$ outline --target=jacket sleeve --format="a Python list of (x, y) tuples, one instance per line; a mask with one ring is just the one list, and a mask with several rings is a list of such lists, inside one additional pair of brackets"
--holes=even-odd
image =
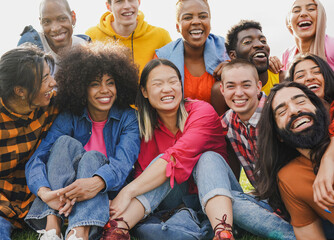
[(124, 184), (126, 179), (133, 168), (133, 166), (138, 156), (140, 147), (140, 143), (138, 123), (135, 113), (133, 109), (127, 113), (126, 118), (123, 123), (119, 141), (116, 147), (115, 153), (114, 157), (109, 157), (109, 163), (101, 167), (97, 170), (95, 174), (101, 177), (104, 181), (106, 185), (104, 192), (109, 191), (116, 191), (120, 189)]
[[(166, 169), (166, 176), (170, 178), (172, 188), (174, 184), (174, 178), (178, 184), (179, 184), (187, 180), (191, 174), (194, 167), (202, 154), (207, 151), (214, 151), (220, 153), (226, 160), (226, 144), (220, 120), (217, 114), (211, 105), (202, 101), (198, 101), (197, 103), (194, 103), (192, 109), (189, 113), (183, 134), (174, 145), (166, 150), (162, 158), (169, 162)], [(175, 163), (171, 161), (171, 156), (175, 158)]]
[(73, 127), (72, 126), (72, 116), (67, 113), (60, 113), (55, 120), (47, 134), (48, 135), (44, 138), (39, 146), (27, 163), (25, 167), (25, 172), (26, 176), (27, 184), (31, 192), (37, 196), (38, 190), (42, 187), (47, 187), (51, 188), (47, 177), (46, 168), (46, 164), (49, 157), (50, 150), (55, 141), (62, 135), (71, 135)]
[(24, 43), (28, 42), (34, 44), (39, 48), (42, 50), (44, 50), (42, 42), (38, 33), (31, 25), (27, 26), (26, 26), (21, 34), (21, 38), (20, 38), (18, 43), (17, 46), (21, 45)]

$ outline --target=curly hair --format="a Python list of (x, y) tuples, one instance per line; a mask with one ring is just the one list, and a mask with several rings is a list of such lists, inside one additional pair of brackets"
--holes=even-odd
[(247, 30), (253, 28), (260, 30), (262, 33), (262, 28), (259, 22), (254, 21), (250, 20), (241, 20), (238, 24), (234, 25), (228, 32), (226, 36), (226, 39), (225, 46), (228, 54), (231, 50), (235, 50), (237, 46), (238, 37), (238, 33), (244, 30)]
[(130, 53), (128, 49), (117, 44), (103, 44), (98, 42), (78, 46), (73, 48), (61, 58), (59, 65), (59, 69), (55, 76), (58, 86), (58, 91), (56, 101), (61, 111), (68, 111), (76, 115), (81, 115), (87, 105), (87, 89), (89, 85), (93, 80), (100, 79), (106, 74), (112, 77), (116, 83), (117, 97), (114, 104), (120, 108), (125, 108), (132, 104), (134, 104), (138, 85), (138, 66), (131, 60)]

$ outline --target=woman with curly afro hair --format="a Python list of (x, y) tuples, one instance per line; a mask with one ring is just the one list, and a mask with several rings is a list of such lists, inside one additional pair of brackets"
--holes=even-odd
[(109, 218), (109, 196), (115, 195), (123, 186), (138, 156), (140, 143), (138, 124), (134, 109), (129, 106), (134, 103), (137, 89), (138, 75), (137, 68), (130, 58), (126, 49), (117, 45), (104, 45), (96, 43), (75, 47), (61, 59), (59, 69), (56, 76), (58, 85), (57, 102), (61, 111), (47, 135), (29, 161), (26, 167), (26, 176), (29, 188), (37, 197), (25, 220), (42, 235), (42, 239), (62, 239), (61, 229), (64, 218), (68, 217), (67, 239), (98, 239), (104, 226)]

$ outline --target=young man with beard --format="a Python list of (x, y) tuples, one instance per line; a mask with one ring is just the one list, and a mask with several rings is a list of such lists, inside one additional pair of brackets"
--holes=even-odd
[(259, 174), (257, 175), (257, 188), (261, 198), (269, 200), (269, 204), (274, 208), (279, 208), (285, 216), (290, 216), (294, 231), (297, 239), (325, 239), (334, 237), (334, 198), (327, 198), (328, 203), (325, 209), (320, 208), (315, 202), (313, 198), (313, 191), (312, 186), (319, 168), (321, 159), (330, 142), (328, 127), (329, 124), (327, 111), (319, 98), (310, 90), (306, 87), (293, 82), (285, 82), (274, 87), (271, 92), (263, 109), (261, 118), (259, 124), (259, 142), (258, 146), (259, 158), (256, 169)]
[[(91, 40), (88, 36), (80, 34), (81, 35), (73, 35), (73, 29), (76, 23), (76, 15), (74, 11), (72, 11), (67, 1), (68, 0), (42, 0), (40, 3), (39, 10), (40, 14), (39, 18), (41, 26), (43, 31), (38, 33), (31, 25), (26, 27), (25, 28), (18, 43), (20, 45), (26, 42), (30, 42), (36, 45), (45, 52), (51, 54), (55, 60), (56, 65), (59, 59), (59, 54), (63, 51), (65, 51), (75, 45), (84, 43)], [(57, 64), (55, 67), (57, 68)]]
[[(241, 20), (238, 24), (232, 27), (228, 32), (225, 44), (227, 52), (231, 60), (234, 59), (244, 59), (254, 64), (258, 72), (259, 78), (262, 83), (262, 90), (267, 96), (274, 84), (281, 82), (284, 78), (285, 72), (281, 72), (280, 74), (275, 74), (269, 70), (269, 62), (270, 48), (264, 35), (260, 23), (253, 21), (245, 20)], [(220, 93), (218, 85), (220, 84), (216, 82), (212, 90), (212, 100), (213, 104), (219, 115), (222, 115), (228, 108), (223, 97)], [(226, 63), (221, 63), (216, 69), (214, 75), (220, 78), (220, 76), (222, 69)]]

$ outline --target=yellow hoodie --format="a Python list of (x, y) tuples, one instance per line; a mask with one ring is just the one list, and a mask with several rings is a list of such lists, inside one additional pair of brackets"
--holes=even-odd
[(169, 34), (165, 29), (158, 27), (153, 26), (148, 24), (144, 19), (144, 14), (139, 10), (137, 18), (137, 26), (133, 33), (130, 36), (126, 37), (121, 36), (114, 32), (113, 28), (111, 27), (111, 23), (114, 19), (113, 13), (109, 12), (103, 14), (98, 25), (90, 28), (86, 31), (86, 35), (90, 36), (93, 41), (111, 42), (115, 41), (119, 41), (127, 47), (131, 49), (134, 60), (139, 66), (140, 74), (146, 63), (150, 61), (154, 57), (155, 53), (155, 49), (159, 49), (168, 43), (171, 42), (171, 38)]

